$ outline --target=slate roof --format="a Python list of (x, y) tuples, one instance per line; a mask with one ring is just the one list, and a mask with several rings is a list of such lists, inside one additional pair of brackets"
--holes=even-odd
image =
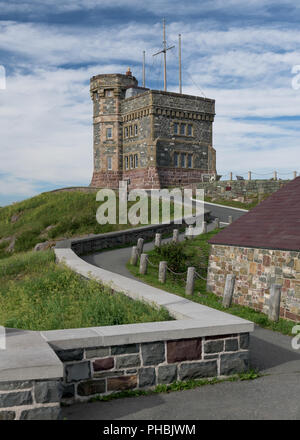
[(242, 247), (246, 247), (285, 250), (300, 251), (300, 176), (285, 185), (253, 209), (235, 221), (208, 241), (212, 244), (230, 245)]

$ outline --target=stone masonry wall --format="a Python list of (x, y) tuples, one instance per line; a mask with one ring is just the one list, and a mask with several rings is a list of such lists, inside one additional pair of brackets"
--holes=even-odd
[(0, 420), (54, 420), (60, 418), (60, 403), (62, 390), (61, 381), (59, 380), (42, 380), (26, 381), (0, 382)]
[(205, 190), (205, 195), (211, 197), (225, 199), (231, 199), (242, 196), (250, 197), (253, 196), (257, 196), (259, 193), (264, 194), (270, 194), (276, 191), (284, 185), (290, 181), (288, 180), (226, 180), (228, 181), (205, 182), (198, 183), (197, 187)]
[[(168, 224), (163, 224), (151, 225), (139, 228), (134, 228), (123, 231), (111, 232), (113, 233), (100, 234), (77, 240), (75, 239), (71, 240), (71, 248), (79, 256), (93, 252), (125, 245), (136, 244), (138, 239), (142, 236), (145, 241), (154, 239), (156, 233), (167, 234), (171, 233), (174, 230), (188, 225), (183, 218), (182, 224), (176, 224), (172, 222)], [(204, 220), (208, 222), (210, 221), (210, 214), (207, 210), (204, 214)], [(64, 241), (57, 243), (56, 248), (64, 247)]]
[(64, 363), (65, 370), (62, 399), (66, 403), (72, 403), (76, 401), (85, 401), (96, 395), (105, 395), (124, 390), (143, 389), (152, 388), (159, 384), (169, 384), (178, 380), (198, 379), (232, 375), (238, 372), (246, 371), (248, 367), (249, 354), (248, 350), (249, 344), (249, 333), (213, 336), (207, 337), (124, 345), (105, 347), (83, 348), (67, 350), (56, 350), (56, 354)]
[(238, 304), (245, 305), (268, 314), (269, 303), (270, 287), (274, 283), (282, 285), (280, 316), (284, 318), (299, 321), (300, 317), (300, 253), (292, 251), (272, 250), (219, 245), (212, 245), (209, 261), (207, 284), (207, 289), (220, 296), (223, 296), (226, 274), (236, 274), (236, 280), (233, 301)]

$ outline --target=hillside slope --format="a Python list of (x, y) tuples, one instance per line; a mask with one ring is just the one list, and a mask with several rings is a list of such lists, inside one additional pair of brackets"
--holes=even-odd
[[(76, 237), (92, 233), (97, 234), (128, 228), (131, 225), (109, 225), (111, 224), (101, 225), (96, 222), (96, 212), (101, 203), (96, 201), (96, 192), (91, 193), (87, 193), (79, 191), (59, 191), (45, 193), (0, 209), (0, 258), (4, 258), (14, 253), (32, 250), (37, 243), (45, 242), (49, 242), (49, 247), (55, 244), (55, 241), (65, 238)], [(129, 208), (133, 202), (127, 204)]]

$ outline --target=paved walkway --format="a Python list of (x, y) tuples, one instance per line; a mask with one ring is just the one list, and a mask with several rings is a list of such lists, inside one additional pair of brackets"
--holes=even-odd
[[(104, 402), (79, 404), (63, 409), (63, 416), (68, 419), (105, 420), (178, 420), (255, 419), (300, 419), (300, 350), (296, 351), (291, 348), (291, 337), (257, 327), (251, 337), (250, 351), (251, 355), (251, 368), (257, 368), (264, 376), (253, 381), (231, 382), (203, 386), (192, 390), (132, 398), (126, 398)], [(130, 249), (126, 248), (88, 256), (85, 260), (123, 275), (133, 277), (125, 267), (130, 255)], [(230, 214), (235, 218), (244, 213), (224, 208), (214, 208), (212, 213), (225, 222)], [(144, 245), (146, 250), (151, 249), (152, 243)]]

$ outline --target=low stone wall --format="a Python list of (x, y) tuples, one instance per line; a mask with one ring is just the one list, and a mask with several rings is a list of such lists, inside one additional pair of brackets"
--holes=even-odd
[(105, 395), (124, 390), (143, 389), (148, 389), (160, 384), (169, 384), (178, 380), (183, 380), (225, 376), (248, 369), (248, 361), (249, 333), (209, 336), (201, 338), (193, 338), (111, 346), (104, 346), (89, 348), (82, 347), (78, 349), (62, 350), (55, 350), (58, 356), (64, 364), (65, 372), (64, 376), (63, 399), (64, 403), (71, 403), (75, 401), (85, 401), (96, 395)]
[[(170, 234), (173, 230), (187, 227), (189, 225), (183, 219), (181, 224), (177, 224), (173, 221), (169, 223), (152, 225), (120, 231), (95, 235), (91, 235), (85, 238), (78, 239), (66, 240), (57, 243), (56, 248), (64, 248), (69, 247), (78, 255), (82, 255), (120, 246), (135, 244), (137, 243), (138, 238), (142, 237), (145, 241), (154, 240), (156, 232), (165, 235)], [(210, 212), (205, 209), (204, 216), (204, 220), (208, 222), (210, 221)]]
[(226, 180), (228, 181), (205, 182), (197, 184), (197, 188), (204, 189), (205, 191), (205, 196), (206, 196), (218, 199), (233, 199), (239, 197), (244, 197), (249, 198), (265, 194), (271, 194), (276, 191), (291, 180)]
[(207, 284), (207, 289), (220, 296), (223, 296), (226, 274), (236, 274), (236, 280), (233, 301), (241, 305), (245, 305), (257, 310), (261, 311), (267, 314), (269, 309), (270, 285), (276, 283), (282, 286), (280, 313), (281, 317), (292, 320), (299, 321), (300, 317), (300, 253), (294, 251), (272, 250), (220, 245), (211, 245), (211, 251), (209, 261)]
[(61, 383), (61, 377), (57, 380), (24, 381), (18, 381), (0, 382), (0, 420), (35, 420), (56, 419), (60, 418), (60, 405), (62, 388)]

